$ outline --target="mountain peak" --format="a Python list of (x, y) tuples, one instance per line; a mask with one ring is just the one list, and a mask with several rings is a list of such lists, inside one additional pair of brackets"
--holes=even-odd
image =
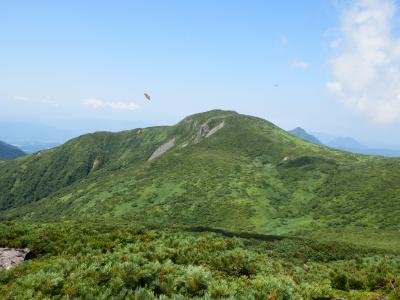
[(288, 131), (291, 134), (309, 142), (314, 144), (321, 145), (323, 144), (314, 136), (310, 134), (301, 127), (296, 127), (295, 129)]
[(344, 148), (351, 149), (363, 149), (367, 148), (367, 147), (356, 140), (352, 138), (348, 137), (339, 137), (332, 139), (328, 144), (327, 142), (327, 146), (334, 148), (338, 148), (340, 149)]
[(212, 118), (222, 118), (230, 116), (238, 115), (240, 114), (235, 111), (217, 109), (213, 109), (208, 111), (197, 113), (190, 115), (183, 119), (180, 123), (183, 123), (193, 121), (199, 121), (206, 120)]
[(301, 132), (308, 133), (301, 127), (296, 127), (296, 128), (291, 131), (294, 131)]

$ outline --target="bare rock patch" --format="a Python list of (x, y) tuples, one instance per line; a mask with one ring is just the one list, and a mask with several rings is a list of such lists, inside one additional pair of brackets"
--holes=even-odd
[(225, 123), (224, 122), (223, 120), (221, 123), (213, 128), (206, 134), (206, 138), (212, 135), (218, 131), (219, 130), (223, 128)]
[(10, 269), (17, 265), (18, 264), (24, 261), (30, 250), (26, 248), (0, 248), (0, 269)]
[(174, 138), (169, 141), (163, 144), (155, 150), (148, 160), (149, 161), (150, 161), (160, 156), (170, 149), (175, 146), (175, 138)]
[(197, 131), (194, 139), (194, 143), (196, 144), (200, 142), (203, 138), (208, 138), (219, 130), (224, 127), (224, 121), (223, 121), (218, 125), (210, 129), (209, 124), (209, 122), (212, 120), (208, 120), (208, 121), (202, 124)]

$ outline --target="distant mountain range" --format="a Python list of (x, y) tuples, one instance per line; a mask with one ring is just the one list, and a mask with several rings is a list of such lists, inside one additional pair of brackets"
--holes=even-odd
[(316, 133), (318, 132), (309, 133), (302, 128), (298, 127), (294, 129), (287, 132), (302, 139), (318, 145), (323, 145), (332, 148), (359, 154), (392, 157), (400, 157), (400, 150), (395, 150), (380, 148), (370, 148), (366, 146), (354, 139), (349, 137), (336, 137), (323, 133)]
[(63, 143), (68, 140), (82, 133), (80, 132), (55, 128), (50, 126), (39, 124), (19, 122), (0, 122), (0, 140), (5, 141), (10, 144), (17, 144), (23, 141), (34, 141), (58, 143)]
[(39, 151), (44, 150), (50, 149), (58, 146), (62, 144), (63, 143), (53, 142), (31, 141), (20, 141), (12, 145), (17, 147), (23, 151), (28, 154), (34, 153)]
[(23, 156), (26, 154), (21, 150), (18, 148), (14, 146), (1, 141), (0, 142), (0, 160), (8, 160)]
[(50, 126), (25, 122), (0, 122), (0, 140), (19, 149), (28, 154), (55, 147), (65, 142), (70, 139), (79, 135), (79, 132), (55, 128)]
[(304, 140), (308, 141), (314, 144), (321, 145), (323, 145), (318, 138), (306, 132), (303, 128), (299, 127), (298, 127), (288, 132), (291, 133), (293, 135), (303, 139)]
[(17, 147), (28, 154), (56, 147), (71, 139), (90, 132), (103, 131), (121, 131), (130, 128), (136, 128), (153, 125), (140, 121), (131, 121), (127, 122), (121, 121), (117, 121), (102, 123), (97, 120), (94, 120), (81, 123), (74, 124), (75, 129), (68, 129), (55, 127), (47, 125), (25, 122), (0, 122), (0, 140)]

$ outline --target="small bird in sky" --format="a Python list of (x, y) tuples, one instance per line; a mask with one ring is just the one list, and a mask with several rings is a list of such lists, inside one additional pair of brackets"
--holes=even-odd
[(145, 98), (150, 101), (151, 99), (150, 95), (146, 93), (144, 93)]
[(274, 87), (278, 87), (280, 86), (276, 83), (275, 85), (274, 83)]

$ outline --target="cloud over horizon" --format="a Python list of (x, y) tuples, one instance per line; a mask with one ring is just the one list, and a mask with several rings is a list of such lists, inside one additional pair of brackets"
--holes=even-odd
[(12, 98), (14, 101), (27, 102), (30, 100), (28, 97), (22, 96), (13, 96)]
[(59, 107), (60, 105), (60, 103), (56, 101), (49, 96), (47, 96), (41, 99), (30, 98), (25, 96), (21, 96), (15, 95), (16, 96), (12, 96), (12, 100), (20, 105), (23, 104), (37, 105), (41, 105), (55, 107)]
[(365, 115), (372, 121), (385, 124), (400, 121), (400, 39), (393, 34), (393, 23), (396, 11), (396, 6), (394, 0), (357, 0), (343, 10), (341, 14), (340, 38), (332, 42), (336, 53), (335, 57), (330, 61), (332, 80), (326, 84), (327, 89), (348, 107)]
[(93, 110), (107, 109), (111, 109), (117, 111), (131, 111), (135, 110), (140, 107), (135, 103), (134, 102), (112, 101), (105, 101), (95, 98), (88, 98), (82, 101), (83, 106)]

